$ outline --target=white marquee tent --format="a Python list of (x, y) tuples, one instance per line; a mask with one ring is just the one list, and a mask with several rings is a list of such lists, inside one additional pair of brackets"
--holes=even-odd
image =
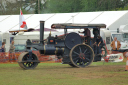
[[(28, 28), (31, 28), (38, 29), (40, 25), (39, 21), (43, 20), (44, 22), (45, 20), (45, 28), (51, 28), (51, 24), (56, 23), (75, 23), (90, 24), (88, 23), (95, 24), (102, 23), (107, 25), (107, 29), (108, 27), (111, 31), (112, 30), (116, 28), (119, 28), (121, 24), (122, 25), (126, 25), (128, 22), (128, 11), (101, 11), (99, 12), (86, 12), (70, 13), (59, 13), (43, 14), (31, 14), (25, 15), (25, 14), (23, 15), (26, 21)], [(19, 19), (19, 15), (3, 15), (1, 16), (0, 17), (0, 31), (3, 32), (7, 32), (13, 30), (19, 30)], [(21, 31), (22, 29), (22, 28), (20, 29)]]

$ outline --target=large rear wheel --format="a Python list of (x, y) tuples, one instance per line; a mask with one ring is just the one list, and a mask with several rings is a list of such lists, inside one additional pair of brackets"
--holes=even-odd
[(74, 67), (76, 66), (77, 67), (85, 67), (89, 65), (93, 62), (94, 58), (94, 53), (92, 49), (89, 45), (83, 44), (79, 44), (75, 46), (71, 49), (70, 54), (70, 59), (71, 63), (75, 66)]
[(70, 66), (75, 67), (77, 67), (73, 64), (69, 64)]

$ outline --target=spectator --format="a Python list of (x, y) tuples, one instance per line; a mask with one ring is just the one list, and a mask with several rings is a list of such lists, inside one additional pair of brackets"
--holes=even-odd
[(5, 52), (5, 42), (2, 42), (1, 52)]
[(117, 40), (117, 37), (114, 37), (114, 41), (111, 42), (112, 51), (118, 51), (121, 46), (120, 41)]
[(1, 53), (0, 54), (0, 57), (3, 57), (3, 62), (6, 62), (6, 58), (5, 51), (5, 42), (2, 42), (2, 47), (1, 45), (0, 52), (3, 52)]
[(33, 41), (33, 44), (36, 44), (36, 41)]
[(12, 41), (10, 47), (10, 51), (9, 49), (10, 53), (10, 61), (12, 64), (12, 59), (14, 55), (15, 59), (16, 60), (17, 60), (15, 54), (15, 50), (14, 41)]
[(85, 28), (83, 32), (77, 31), (80, 33), (84, 33), (85, 40), (85, 44), (86, 42), (89, 46), (90, 44), (90, 39), (91, 35), (90, 34), (90, 30), (87, 28)]

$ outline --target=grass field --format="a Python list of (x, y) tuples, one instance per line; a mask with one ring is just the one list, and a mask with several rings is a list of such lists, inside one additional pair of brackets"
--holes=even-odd
[(35, 69), (31, 70), (24, 70), (21, 68), (20, 68), (18, 64), (0, 64), (0, 85), (128, 85), (128, 71), (124, 71), (125, 69), (125, 62), (117, 63), (105, 63), (103, 66), (103, 62), (95, 62), (91, 64), (91, 66), (84, 68), (73, 68), (66, 64), (64, 65), (60, 63), (40, 63)]

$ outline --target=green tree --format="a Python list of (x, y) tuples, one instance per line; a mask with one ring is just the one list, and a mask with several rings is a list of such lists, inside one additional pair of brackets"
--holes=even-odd
[(113, 9), (111, 8), (115, 8), (116, 5), (119, 0), (82, 0), (82, 4), (84, 7), (83, 6), (83, 11), (107, 11)]
[(43, 11), (43, 12), (48, 13), (62, 13), (75, 12), (81, 12), (82, 9), (81, 0), (60, 0), (62, 1), (58, 0), (47, 0), (46, 6), (44, 10)]
[(24, 14), (34, 13), (35, 4), (36, 0), (24, 0), (26, 1), (22, 0), (16, 0), (13, 2), (12, 2), (8, 0), (0, 0), (0, 15), (5, 15), (18, 14), (20, 13), (20, 9), (21, 7)]
[(122, 7), (120, 8), (124, 8), (124, 6), (126, 6), (128, 2), (128, 0), (122, 0), (124, 1), (120, 0), (69, 0), (71, 1), (67, 0), (60, 0), (62, 1), (58, 0), (47, 0), (46, 7), (43, 11), (43, 12), (48, 13), (60, 13), (75, 12), (83, 12), (98, 11), (104, 11), (117, 10), (115, 9)]
[[(38, 14), (42, 9), (42, 7), (41, 0), (36, 0), (35, 13), (36, 14)], [(39, 2), (38, 3), (38, 1), (39, 1)]]
[(117, 8), (123, 8), (128, 4), (128, 0), (82, 0), (82, 3), (83, 7), (82, 11), (104, 11), (117, 10)]

